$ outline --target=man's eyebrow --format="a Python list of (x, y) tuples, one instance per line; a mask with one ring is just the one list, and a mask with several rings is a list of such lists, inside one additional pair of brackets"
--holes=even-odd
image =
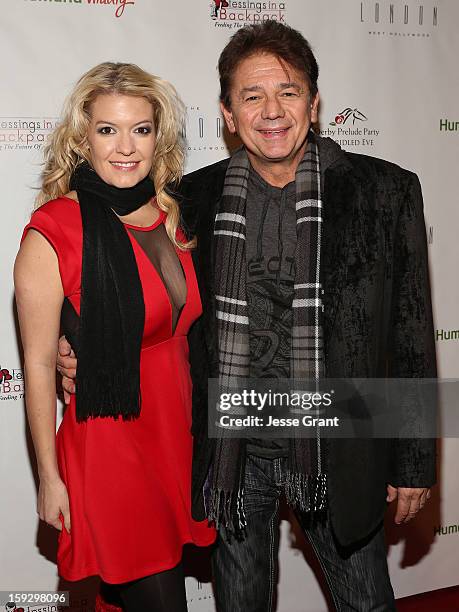
[(304, 88), (299, 84), (295, 82), (291, 81), (289, 82), (287, 82), (279, 83), (279, 89), (295, 88), (301, 90)]
[(261, 91), (264, 89), (259, 85), (255, 85), (253, 86), (245, 87), (240, 90), (240, 94), (243, 94), (249, 92), (256, 92)]
[[(277, 89), (281, 90), (290, 88), (294, 88), (302, 91), (303, 87), (299, 84), (295, 82), (291, 81), (289, 82), (283, 82), (277, 84)], [(252, 85), (254, 86), (245, 87), (240, 90), (240, 95), (244, 95), (246, 93), (263, 91), (264, 88), (260, 85)]]

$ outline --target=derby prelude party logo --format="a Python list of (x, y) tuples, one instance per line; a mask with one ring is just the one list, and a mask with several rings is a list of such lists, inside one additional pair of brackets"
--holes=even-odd
[(336, 115), (334, 122), (329, 122), (332, 126), (344, 124), (351, 118), (352, 119), (352, 123), (354, 126), (356, 121), (366, 121), (367, 117), (360, 111), (356, 108), (353, 109), (348, 107)]
[(320, 135), (326, 137), (331, 137), (341, 146), (348, 149), (354, 147), (371, 147), (375, 146), (377, 137), (380, 135), (381, 130), (373, 127), (362, 126), (363, 123), (368, 121), (368, 117), (359, 108), (347, 106), (335, 114), (333, 120), (328, 123), (329, 127), (320, 130)]
[(276, 0), (256, 1), (248, 0), (211, 0), (210, 5), (210, 17), (215, 23), (215, 27), (226, 28), (238, 28), (248, 24), (254, 24), (269, 20), (275, 20), (285, 24), (286, 2), (279, 2)]
[(118, 18), (122, 17), (125, 12), (126, 7), (129, 5), (135, 5), (136, 0), (25, 0), (26, 2), (33, 3), (39, 3), (43, 5), (60, 4), (71, 6), (108, 6), (114, 8), (114, 15)]

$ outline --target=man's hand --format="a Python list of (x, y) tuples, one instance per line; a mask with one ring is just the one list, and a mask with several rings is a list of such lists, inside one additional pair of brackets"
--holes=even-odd
[(70, 400), (71, 394), (75, 393), (75, 385), (74, 381), (76, 377), (77, 360), (71, 346), (63, 335), (59, 340), (58, 346), (57, 365), (57, 369), (62, 376), (62, 383), (64, 394), (64, 398), (65, 404), (69, 404)]
[(408, 523), (413, 518), (414, 518), (418, 511), (423, 508), (427, 500), (431, 495), (429, 488), (404, 488), (402, 487), (396, 488), (388, 484), (387, 489), (388, 494), (386, 499), (389, 503), (398, 498), (396, 515), (394, 520), (396, 524)]

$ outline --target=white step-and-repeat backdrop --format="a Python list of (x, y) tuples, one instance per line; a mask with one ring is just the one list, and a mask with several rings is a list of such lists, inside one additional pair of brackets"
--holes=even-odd
[[(91, 66), (106, 60), (134, 62), (174, 83), (188, 107), (188, 170), (195, 169), (227, 156), (218, 104), (217, 57), (229, 38), (240, 26), (272, 17), (300, 29), (313, 46), (319, 62), (321, 99), (320, 130), (349, 150), (385, 158), (417, 172), (422, 183), (428, 233), (439, 364), (442, 378), (457, 378), (459, 369), (459, 285), (457, 278), (459, 243), (458, 153), (459, 149), (459, 36), (459, 2), (455, 0), (288, 0), (284, 1), (136, 0), (2, 0), (0, 10), (0, 198), (1, 279), (0, 326), (0, 590), (49, 590), (70, 588), (73, 594), (71, 611), (91, 610), (95, 580), (68, 586), (56, 577), (54, 530), (39, 524), (35, 510), (36, 489), (31, 441), (26, 428), (21, 360), (13, 299), (12, 269), (22, 229), (31, 213), (44, 143), (58, 120), (62, 101), (78, 77)], [(457, 474), (459, 451), (457, 440), (447, 439), (440, 446), (440, 483), (427, 510), (406, 528), (394, 528), (389, 517), (387, 524), (389, 565), (397, 597), (449, 586), (459, 583), (459, 485)], [(328, 609), (311, 557), (293, 523), (282, 520), (278, 608), (280, 612), (318, 612)], [(190, 612), (212, 612), (214, 607), (207, 566), (191, 554), (187, 582)]]

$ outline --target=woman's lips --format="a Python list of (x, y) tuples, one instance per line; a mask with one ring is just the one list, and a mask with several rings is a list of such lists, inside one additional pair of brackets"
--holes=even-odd
[(140, 162), (134, 161), (136, 162), (127, 162), (115, 161), (111, 161), (110, 164), (116, 169), (120, 171), (127, 172), (129, 172), (135, 170), (138, 166)]

